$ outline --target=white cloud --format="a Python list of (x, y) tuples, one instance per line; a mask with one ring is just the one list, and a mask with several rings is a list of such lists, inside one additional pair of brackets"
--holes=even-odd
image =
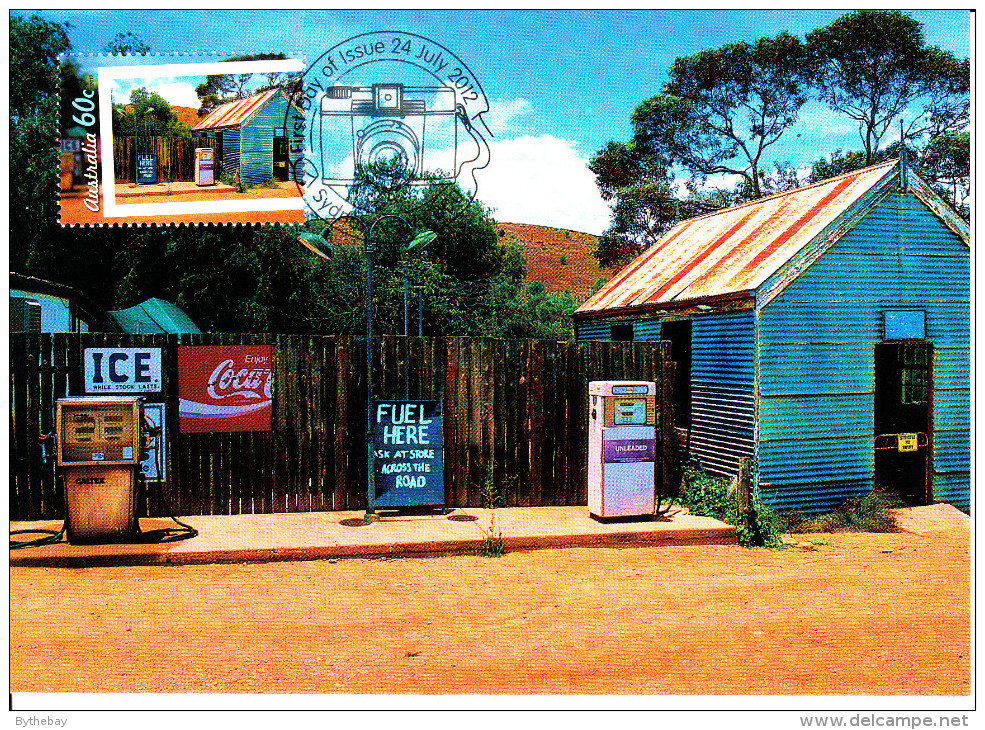
[(600, 235), (608, 226), (611, 212), (596, 188), (594, 175), (586, 167), (588, 160), (578, 154), (570, 142), (545, 134), (490, 142), (490, 164), (477, 174), (479, 186), (478, 197), (483, 203), (495, 209), (497, 219), (505, 222), (526, 223), (564, 228)]
[(179, 106), (197, 109), (201, 107), (201, 101), (195, 91), (195, 85), (185, 82), (171, 82), (173, 83), (155, 84), (148, 87), (149, 91), (157, 93), (163, 98), (172, 106)]
[(494, 136), (499, 136), (516, 129), (515, 121), (531, 112), (533, 108), (528, 100), (521, 98), (508, 101), (495, 99), (491, 101), (489, 111), (483, 115), (483, 119)]

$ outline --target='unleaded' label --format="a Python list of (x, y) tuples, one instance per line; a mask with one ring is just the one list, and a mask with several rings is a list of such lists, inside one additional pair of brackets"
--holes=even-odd
[(627, 439), (606, 441), (604, 447), (604, 463), (645, 462), (651, 462), (655, 460), (655, 442), (651, 439)]

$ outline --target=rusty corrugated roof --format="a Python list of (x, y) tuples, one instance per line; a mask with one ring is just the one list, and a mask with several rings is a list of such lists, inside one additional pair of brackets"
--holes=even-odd
[(197, 131), (237, 126), (249, 120), (270, 98), (279, 93), (279, 89), (271, 89), (262, 93), (224, 104), (218, 107), (201, 120), (193, 127), (193, 131)]
[(660, 304), (753, 291), (893, 169), (898, 163), (894, 160), (814, 184), (681, 222), (632, 262), (579, 308), (576, 312), (589, 312), (617, 308)]

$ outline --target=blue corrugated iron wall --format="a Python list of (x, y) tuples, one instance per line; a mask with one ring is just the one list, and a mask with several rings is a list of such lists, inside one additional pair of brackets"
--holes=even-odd
[(222, 136), (222, 171), (233, 176), (240, 167), (240, 131), (237, 129), (226, 129), (221, 132)]
[(611, 331), (611, 326), (609, 322), (603, 321), (590, 321), (586, 322), (575, 322), (576, 339), (581, 340), (606, 340), (610, 339)]
[(270, 99), (255, 117), (242, 126), (241, 163), (241, 175), (244, 182), (254, 184), (265, 182), (273, 178), (273, 142), (275, 131), (285, 127), (285, 114), (287, 110), (287, 100), (279, 94)]
[(934, 343), (933, 402), (933, 485), (935, 498), (967, 510), (970, 499), (970, 260), (968, 248), (913, 195), (896, 193), (888, 196), (759, 313), (758, 389), (759, 395), (758, 489), (763, 501), (779, 509), (826, 510), (871, 489), (874, 475), (873, 429), (874, 348), (882, 339), (882, 315), (888, 309), (926, 309), (928, 342)]
[(755, 317), (752, 311), (695, 316), (692, 321), (692, 366), (691, 375), (692, 393), (691, 450), (709, 473), (719, 475), (736, 475), (740, 456), (753, 456), (755, 425)]
[(650, 319), (634, 322), (634, 339), (646, 341), (659, 340), (661, 336), (661, 320), (657, 319)]

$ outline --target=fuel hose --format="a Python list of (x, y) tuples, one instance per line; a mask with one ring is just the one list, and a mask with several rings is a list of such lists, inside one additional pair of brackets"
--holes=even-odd
[[(174, 516), (172, 508), (165, 495), (160, 481), (158, 484), (158, 494), (167, 516), (178, 526), (145, 532), (139, 532), (139, 524), (135, 542), (143, 544), (165, 543), (176, 542), (196, 537), (199, 533), (194, 527), (182, 522)], [(63, 523), (61, 530), (53, 530), (34, 528), (10, 531), (10, 550), (39, 547), (58, 543), (62, 541), (66, 532), (66, 527)], [(155, 461), (158, 475), (162, 474), (162, 467), (160, 457), (160, 448), (155, 448)], [(30, 540), (15, 540), (12, 536), (29, 534), (41, 535)], [(141, 473), (140, 478), (145, 490), (147, 490), (147, 482)]]

